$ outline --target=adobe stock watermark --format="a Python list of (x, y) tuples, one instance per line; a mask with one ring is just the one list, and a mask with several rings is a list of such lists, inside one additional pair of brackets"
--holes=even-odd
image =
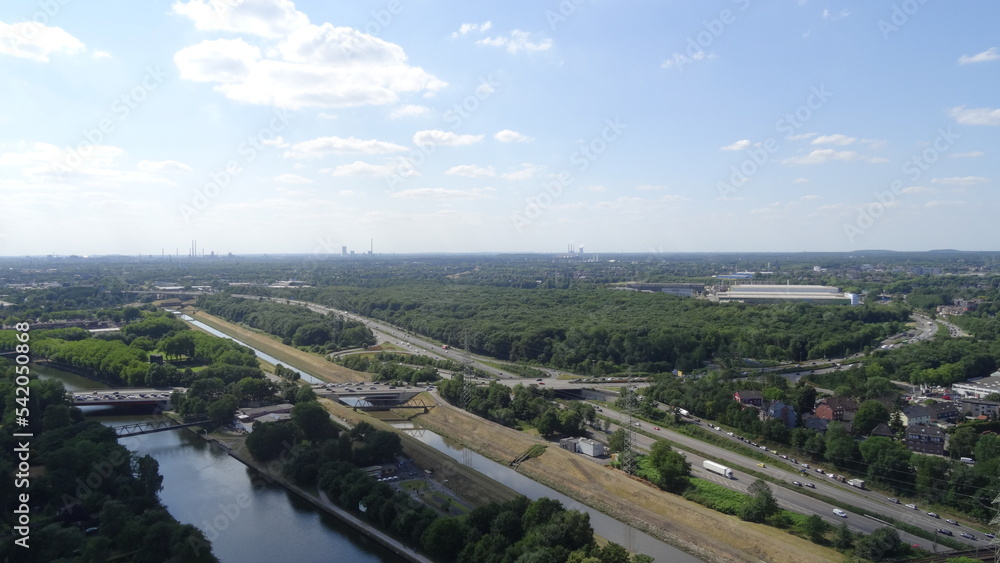
[(110, 106), (110, 110), (114, 116), (100, 119), (94, 128), (86, 128), (81, 131), (82, 140), (68, 151), (62, 161), (53, 161), (51, 165), (52, 172), (58, 177), (80, 166), (93, 151), (98, 146), (105, 142), (106, 138), (116, 130), (117, 125), (124, 121), (164, 82), (168, 75), (160, 66), (149, 65), (138, 83), (129, 90), (116, 98)]
[[(543, 182), (541, 190), (534, 196), (527, 198), (523, 211), (516, 211), (511, 214), (512, 223), (519, 234), (526, 228), (530, 226), (542, 215), (543, 211), (552, 205), (574, 181), (574, 174), (568, 167), (555, 175), (554, 179)], [(600, 133), (578, 147), (569, 157), (569, 161), (578, 174), (585, 171), (619, 139), (628, 127), (617, 117), (606, 119)]]
[(898, 32), (900, 29), (910, 21), (910, 17), (916, 14), (919, 10), (929, 0), (905, 0), (897, 4), (892, 4), (892, 10), (888, 18), (880, 18), (877, 23), (878, 28), (884, 40), (888, 41), (891, 34)]
[(242, 156), (242, 161), (238, 159), (231, 159), (222, 167), (217, 169), (209, 174), (210, 181), (203, 186), (195, 189), (190, 204), (183, 204), (179, 205), (179, 211), (185, 222), (189, 223), (208, 207), (211, 201), (217, 198), (229, 187), (233, 180), (243, 172), (243, 167), (254, 161), (260, 153), (276, 143), (280, 133), (289, 125), (293, 116), (287, 110), (275, 108), (272, 112), (272, 116), (267, 125), (248, 137), (237, 148), (238, 154)]
[[(491, 74), (484, 77), (480, 75), (478, 84), (474, 91), (466, 96), (443, 113), (442, 117), (450, 126), (451, 131), (456, 130), (489, 99), (493, 96), (500, 83)], [(417, 148), (402, 158), (395, 167), (384, 175), (388, 187), (391, 191), (404, 182), (406, 177), (417, 175), (417, 171), (437, 149), (437, 143), (431, 138), (422, 143), (415, 143)]]
[(573, 16), (581, 5), (585, 4), (588, 0), (560, 0), (555, 10), (550, 9), (546, 10), (545, 15), (546, 19), (550, 26), (551, 30), (555, 31), (559, 25), (566, 22), (569, 17)]
[[(770, 137), (764, 141), (748, 147), (744, 151), (747, 156), (740, 164), (731, 166), (728, 181), (720, 181), (715, 185), (720, 199), (727, 200), (729, 196), (738, 192), (740, 188), (772, 160), (773, 155), (777, 153), (781, 147), (776, 138)], [(794, 111), (787, 113), (776, 121), (774, 128), (776, 132), (788, 138), (799, 132), (804, 125), (819, 111), (827, 104), (834, 94), (826, 89), (825, 85), (811, 87), (810, 92), (804, 103), (797, 107)]]
[[(703, 60), (708, 56), (707, 51), (723, 34), (728, 27), (736, 22), (738, 14), (731, 9), (725, 8), (718, 13), (717, 17), (701, 21), (703, 29), (692, 36), (688, 36), (684, 52), (674, 52), (670, 58), (662, 64), (662, 68), (675, 68), (682, 73), (685, 66)], [(739, 11), (743, 12), (750, 7), (750, 0), (731, 0), (732, 4), (737, 5)]]
[(845, 235), (852, 244), (858, 236), (862, 235), (871, 228), (880, 217), (903, 195), (905, 187), (919, 181), (922, 176), (941, 158), (942, 154), (950, 150), (960, 137), (949, 127), (945, 129), (939, 128), (935, 137), (928, 147), (907, 159), (901, 168), (901, 175), (906, 178), (907, 182), (897, 178), (890, 184), (888, 190), (875, 191), (873, 195), (876, 200), (862, 207), (859, 211), (858, 216), (853, 223), (844, 223), (842, 227)]
[(39, 9), (33, 13), (31, 17), (22, 25), (20, 31), (8, 38), (8, 43), (13, 50), (26, 42), (31, 41), (41, 30), (41, 28), (46, 26), (62, 11), (63, 7), (69, 4), (72, 0), (39, 0), (38, 5)]
[[(189, 536), (188, 543), (196, 555), (200, 554), (201, 549), (211, 549), (210, 543), (231, 527), (234, 522), (242, 516), (253, 503), (255, 497), (245, 493), (239, 493), (233, 498), (233, 502), (218, 503), (218, 511), (215, 516), (202, 520), (197, 526), (205, 535), (206, 543), (199, 538)], [(270, 461), (261, 469), (254, 472), (250, 483), (255, 492), (273, 483), (277, 480), (275, 476), (281, 476), (284, 465), (289, 461), (293, 445), (285, 441), (282, 449), (277, 458)]]

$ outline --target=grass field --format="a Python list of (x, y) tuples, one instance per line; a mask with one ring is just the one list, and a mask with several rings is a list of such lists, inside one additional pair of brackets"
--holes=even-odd
[(321, 380), (329, 382), (340, 383), (367, 381), (368, 377), (364, 374), (327, 361), (323, 357), (308, 353), (283, 344), (271, 338), (228, 322), (222, 319), (197, 310), (184, 311), (195, 319), (240, 340), (253, 347), (274, 357), (285, 365), (297, 368)]
[[(662, 491), (617, 471), (606, 468), (560, 448), (549, 447), (542, 456), (521, 463), (519, 472), (582, 502), (707, 560), (738, 561), (806, 562), (841, 561), (843, 556), (834, 550), (822, 547), (772, 527), (744, 522), (735, 517), (722, 514), (680, 497)], [(475, 417), (448, 405), (443, 404), (416, 419), (435, 431), (463, 442), (480, 453), (505, 464), (536, 444), (545, 444), (541, 440)]]

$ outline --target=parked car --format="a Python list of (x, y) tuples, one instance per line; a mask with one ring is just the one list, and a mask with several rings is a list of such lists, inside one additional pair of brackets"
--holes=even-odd
[(847, 518), (847, 513), (841, 509), (837, 508), (836, 508), (832, 510), (834, 514), (843, 518)]

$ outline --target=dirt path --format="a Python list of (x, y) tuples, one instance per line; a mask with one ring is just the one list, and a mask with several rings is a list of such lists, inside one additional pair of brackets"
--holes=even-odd
[[(842, 560), (841, 554), (774, 528), (742, 521), (737, 518), (719, 513), (631, 478), (624, 474), (589, 461), (549, 443), (544, 455), (522, 462), (518, 472), (706, 560), (747, 562), (756, 561), (809, 563)], [(417, 421), (438, 432), (463, 442), (474, 450), (499, 462), (507, 463), (535, 444), (547, 442), (479, 418), (439, 401), (440, 406), (418, 417)]]

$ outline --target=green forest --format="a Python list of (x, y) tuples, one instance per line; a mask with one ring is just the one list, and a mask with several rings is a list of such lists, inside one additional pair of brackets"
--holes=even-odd
[(286, 344), (308, 348), (312, 351), (323, 353), (335, 352), (339, 350), (369, 346), (375, 344), (374, 334), (362, 323), (331, 314), (324, 315), (310, 310), (303, 306), (282, 304), (269, 301), (236, 298), (223, 294), (213, 294), (200, 297), (197, 305), (207, 312), (235, 323), (241, 323), (279, 337)]
[(584, 374), (611, 374), (632, 367), (642, 372), (693, 371), (715, 358), (748, 358), (797, 361), (858, 353), (903, 328), (909, 317), (907, 309), (899, 305), (850, 307), (801, 303), (772, 305), (722, 304), (667, 295), (613, 290), (595, 285), (573, 289), (519, 289), (445, 283), (414, 282), (401, 286), (369, 289), (333, 287), (296, 290), (299, 298), (377, 318), (453, 346), (463, 346), (467, 337), (472, 351), (504, 360), (542, 364)]
[(9, 509), (0, 516), (0, 559), (7, 561), (35, 561), (42, 563), (57, 561), (79, 561), (101, 563), (120, 557), (124, 560), (153, 563), (165, 561), (208, 562), (216, 561), (202, 532), (193, 526), (180, 524), (169, 514), (158, 498), (162, 480), (153, 457), (134, 454), (118, 443), (114, 431), (95, 421), (85, 421), (80, 411), (68, 403), (63, 385), (53, 380), (31, 380), (28, 412), (37, 414), (24, 429), (15, 425), (14, 368), (5, 364), (0, 369), (0, 479), (6, 485), (0, 488), (0, 505), (13, 508), (19, 505), (17, 495), (28, 492), (8, 485), (15, 482), (17, 440), (11, 432), (30, 432), (34, 434), (31, 443), (32, 464), (46, 469), (30, 479), (31, 534), (28, 552), (14, 545), (14, 514)]

